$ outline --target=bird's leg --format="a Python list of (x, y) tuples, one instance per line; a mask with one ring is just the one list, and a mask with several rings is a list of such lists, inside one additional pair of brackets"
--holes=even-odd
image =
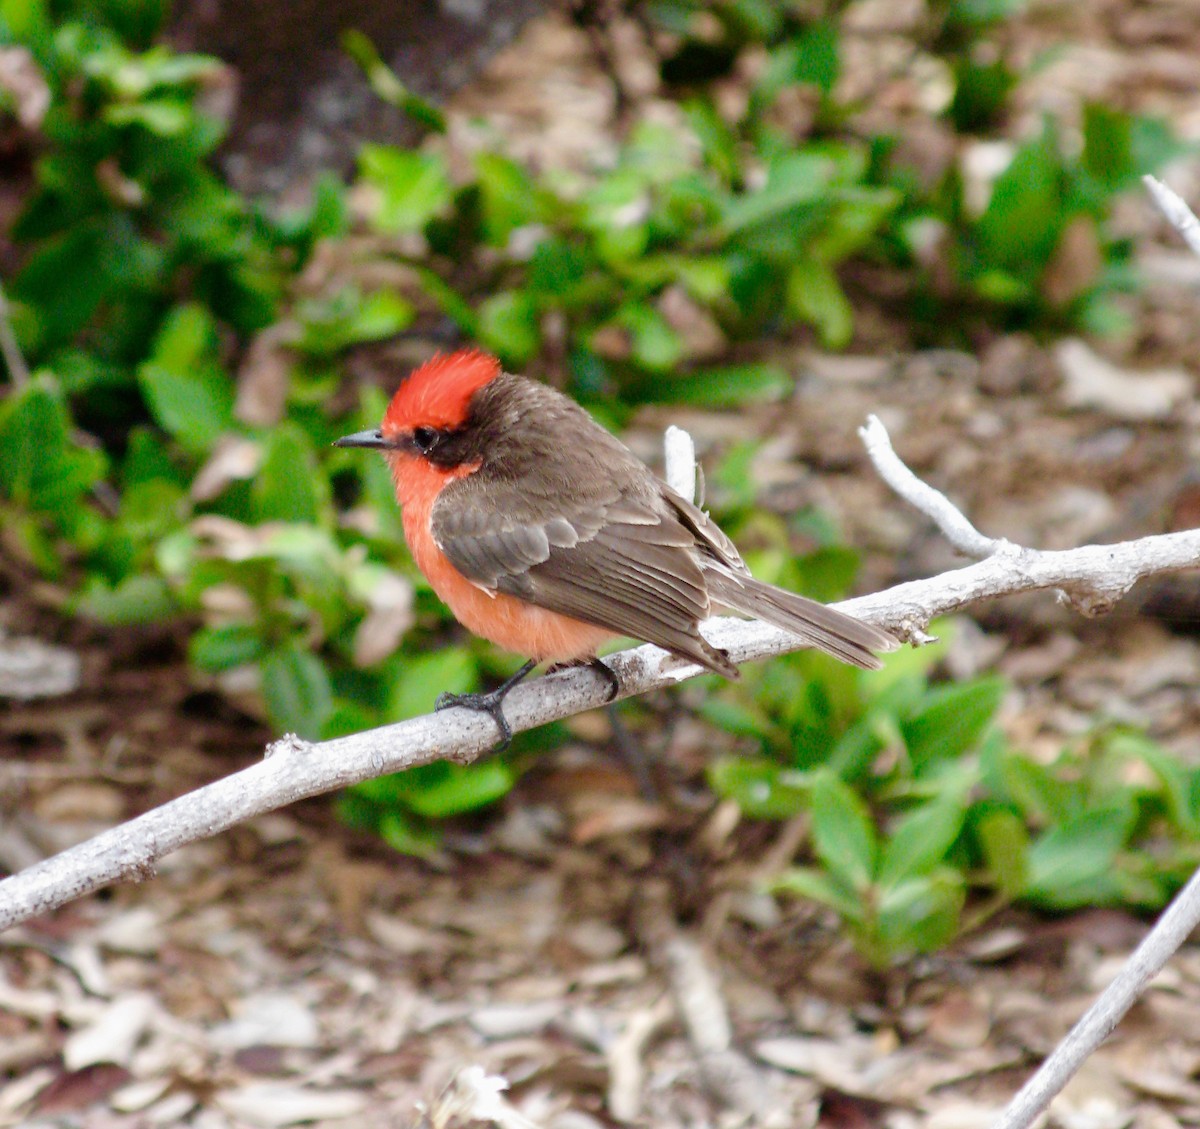
[(601, 676), (608, 685), (609, 692), (605, 703), (611, 703), (620, 691), (620, 681), (616, 673), (599, 658), (594, 656), (589, 659), (583, 659), (571, 662), (557, 663), (547, 668), (547, 674), (578, 668), (586, 668), (591, 669)]
[(485, 693), (442, 693), (435, 702), (435, 711), (457, 707), (488, 713), (494, 720), (500, 732), (501, 740), (495, 751), (503, 751), (512, 741), (512, 730), (503, 713), (502, 703), (507, 694), (529, 674), (537, 664), (535, 660), (529, 660), (514, 674), (493, 690)]

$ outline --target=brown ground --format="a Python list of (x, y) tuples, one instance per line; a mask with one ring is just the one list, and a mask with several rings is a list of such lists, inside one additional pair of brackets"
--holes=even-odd
[[(657, 763), (662, 800), (645, 802), (628, 770), (605, 753), (610, 726), (602, 713), (577, 720), (575, 741), (530, 772), (496, 813), (451, 828), (438, 859), (417, 863), (343, 828), (319, 800), (259, 820), (166, 858), (153, 881), (120, 887), (0, 937), (0, 1126), (189, 1127), (466, 1125), (579, 1129), (606, 1125), (983, 1127), (1111, 977), (1145, 926), (1126, 915), (1096, 911), (1053, 922), (1012, 912), (948, 951), (881, 976), (867, 970), (821, 912), (756, 892), (756, 880), (792, 860), (805, 836), (804, 824), (753, 825), (712, 801), (699, 782), (712, 735), (663, 702), (669, 725), (640, 734)], [(953, 496), (985, 531), (1046, 548), (1196, 525), (1192, 462), (1196, 262), (1180, 251), (1143, 200), (1125, 206), (1152, 281), (1137, 303), (1136, 335), (1105, 347), (1128, 385), (1099, 404), (1096, 366), (1069, 349), (998, 337), (978, 355), (904, 352), (868, 320), (856, 355), (830, 359), (797, 350), (780, 358), (801, 375), (792, 405), (735, 418), (673, 413), (707, 451), (740, 434), (770, 436), (755, 467), (768, 504), (786, 512), (813, 502), (840, 516), (847, 540), (866, 552), (865, 588), (953, 565), (945, 544), (871, 475), (853, 432), (868, 410), (881, 414), (909, 465)], [(175, 641), (158, 633), (103, 634), (60, 622), (10, 590), (0, 624), (66, 644), (82, 659), (82, 689), (66, 697), (9, 706), (0, 718), (0, 864), (11, 869), (254, 760), (270, 734), (210, 693), (194, 690)], [(986, 609), (959, 633), (947, 666), (958, 677), (995, 664), (1016, 682), (1004, 715), (1012, 738), (1046, 750), (1105, 716), (1135, 722), (1194, 757), (1200, 648), (1184, 630), (1194, 613), (1187, 587), (1157, 588), (1107, 620), (1084, 624), (1039, 595)], [(1031, 57), (1052, 40), (1072, 41), (1031, 86), (1029, 112), (1085, 92), (1169, 112), (1181, 133), (1200, 134), (1200, 90), (1190, 3), (1035, 5), (1020, 32)], [(1200, 948), (1186, 948), (1060, 1100), (1055, 1118), (1069, 1129), (1163, 1129), (1200, 1122)], [(603, 143), (609, 95), (583, 44), (556, 21), (541, 22), (458, 106), (571, 163)], [(633, 441), (652, 450), (667, 414), (647, 412)], [(1189, 195), (1200, 165), (1172, 169), (1171, 182)], [(1176, 374), (1160, 384), (1131, 373), (1153, 364)], [(554, 97), (533, 97), (537, 80), (554, 84)], [(1147, 416), (1150, 387), (1164, 396)]]

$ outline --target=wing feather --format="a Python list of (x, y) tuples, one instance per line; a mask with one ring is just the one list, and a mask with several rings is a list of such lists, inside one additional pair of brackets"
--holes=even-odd
[(479, 586), (518, 597), (545, 609), (611, 629), (614, 633), (651, 642), (733, 678), (737, 669), (701, 636), (696, 625), (709, 615), (710, 604), (704, 576), (696, 557), (694, 536), (666, 506), (615, 491), (608, 499), (589, 498), (586, 504), (545, 517), (533, 516), (529, 500), (514, 490), (500, 491), (495, 483), (472, 484), (470, 476), (450, 484), (433, 508), (431, 518), (434, 540), (456, 569)]

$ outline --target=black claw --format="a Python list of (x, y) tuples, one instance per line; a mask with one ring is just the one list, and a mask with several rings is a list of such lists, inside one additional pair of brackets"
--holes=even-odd
[(531, 660), (512, 676), (494, 690), (484, 693), (460, 693), (444, 692), (437, 698), (434, 707), (435, 711), (459, 707), (487, 713), (493, 718), (502, 737), (494, 751), (502, 751), (511, 743), (513, 732), (503, 712), (503, 699), (535, 666), (536, 662)]
[(440, 695), (435, 703), (435, 711), (458, 707), (488, 713), (496, 723), (501, 739), (494, 751), (503, 751), (511, 742), (513, 735), (511, 728), (503, 712), (503, 695), (496, 691), (486, 693), (469, 693), (459, 694), (447, 692)]
[(621, 688), (619, 676), (609, 667), (598, 658), (593, 658), (588, 665), (605, 679), (609, 686), (609, 692), (605, 703), (612, 703), (619, 693)]

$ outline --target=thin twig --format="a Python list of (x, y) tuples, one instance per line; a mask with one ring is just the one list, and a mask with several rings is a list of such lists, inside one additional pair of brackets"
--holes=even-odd
[(1082, 1064), (1107, 1037), (1154, 977), (1200, 923), (1200, 871), (1196, 871), (1150, 932), (1134, 951), (1117, 976), (1018, 1093), (995, 1125), (995, 1129), (1027, 1129), (1048, 1106)]
[(951, 544), (967, 556), (983, 558), (998, 552), (1014, 550), (1015, 546), (1005, 540), (989, 538), (979, 532), (958, 508), (943, 494), (917, 477), (896, 455), (885, 427), (876, 415), (869, 415), (865, 425), (859, 428), (859, 434), (878, 474), (898, 495), (932, 519)]
[(30, 372), (20, 349), (11, 320), (11, 309), (2, 285), (0, 285), (0, 355), (2, 355), (13, 386), (19, 388), (27, 384), (30, 378)]
[(1153, 176), (1145, 175), (1143, 182), (1168, 221), (1172, 224), (1192, 252), (1200, 257), (1200, 222), (1184, 200), (1164, 183)]
[(694, 442), (690, 434), (684, 429), (671, 424), (666, 430), (664, 440), (664, 477), (669, 486), (688, 501), (695, 501), (697, 485), (697, 466)]

